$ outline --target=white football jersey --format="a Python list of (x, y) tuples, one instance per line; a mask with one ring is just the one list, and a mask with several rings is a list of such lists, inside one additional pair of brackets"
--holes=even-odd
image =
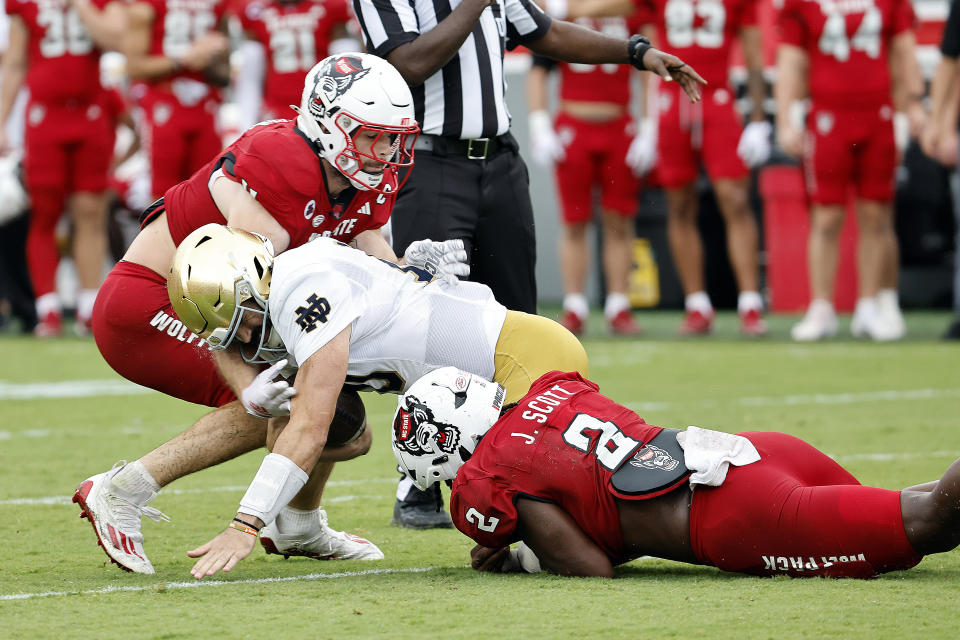
[(419, 378), (438, 367), (452, 366), (492, 380), (496, 345), (506, 314), (506, 308), (495, 300), (489, 287), (478, 283), (434, 280), (423, 270), (391, 264), (328, 238), (319, 238), (275, 257), (269, 301), (269, 316), (290, 357), (289, 361), (299, 366), (348, 326), (352, 325), (349, 361), (346, 383), (356, 389), (400, 394)]

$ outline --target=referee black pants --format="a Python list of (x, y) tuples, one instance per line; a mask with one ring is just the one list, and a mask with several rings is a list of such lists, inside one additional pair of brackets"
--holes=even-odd
[(529, 178), (526, 166), (516, 149), (509, 146), (501, 146), (486, 159), (472, 160), (462, 154), (446, 153), (444, 149), (417, 150), (412, 174), (400, 190), (392, 216), (393, 249), (399, 257), (411, 242), (422, 239), (442, 240), (462, 238), (470, 258), (471, 280), (489, 285), (497, 300), (510, 309), (536, 314), (536, 283), (535, 278), (536, 244), (533, 211), (529, 193)]

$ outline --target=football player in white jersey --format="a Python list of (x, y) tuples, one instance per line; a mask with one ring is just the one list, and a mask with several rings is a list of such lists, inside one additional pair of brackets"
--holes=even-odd
[(324, 237), (274, 257), (268, 240), (241, 230), (210, 223), (191, 233), (178, 248), (168, 280), (171, 303), (184, 324), (219, 350), (238, 350), (237, 367), (288, 360), (297, 387), (288, 418), (273, 418), (267, 442), (271, 449), (241, 502), (232, 525), (209, 542), (187, 553), (199, 559), (190, 573), (197, 579), (230, 569), (251, 552), (261, 527), (264, 547), (278, 546), (273, 521), (292, 500), (301, 508), (319, 505), (324, 479), (309, 478), (322, 453), (342, 386), (399, 394), (423, 374), (449, 364), (499, 383), (506, 389), (506, 402), (518, 399), (541, 374), (554, 369), (587, 373), (587, 356), (578, 340), (553, 320), (504, 309), (484, 284), (433, 278), (423, 270), (391, 264)]

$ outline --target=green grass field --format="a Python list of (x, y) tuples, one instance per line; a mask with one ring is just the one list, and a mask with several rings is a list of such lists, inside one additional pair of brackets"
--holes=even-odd
[[(928, 557), (915, 569), (869, 581), (760, 579), (721, 573), (714, 569), (643, 558), (623, 567), (614, 580), (478, 574), (467, 568), (470, 541), (454, 530), (415, 532), (389, 527), (396, 477), (387, 428), (395, 398), (364, 395), (376, 438), (370, 456), (337, 466), (325, 500), (332, 524), (373, 539), (388, 557), (381, 562), (322, 562), (266, 556), (259, 548), (231, 573), (198, 583), (190, 577), (186, 551), (208, 540), (227, 524), (263, 455), (257, 452), (171, 484), (152, 504), (172, 517), (171, 524), (144, 520), (146, 549), (158, 573), (153, 576), (126, 574), (107, 562), (90, 527), (69, 499), (78, 482), (122, 459), (132, 460), (184, 429), (206, 410), (154, 393), (132, 393), (101, 359), (92, 340), (66, 339), (43, 341), (0, 335), (0, 531), (5, 548), (0, 557), (0, 635), (6, 638), (404, 638), (956, 638), (960, 621), (960, 551)], [(843, 338), (823, 344), (799, 345), (786, 339), (793, 317), (772, 317), (773, 337), (758, 342), (738, 339), (734, 314), (722, 314), (712, 338), (675, 340), (676, 313), (653, 312), (639, 315), (649, 334), (640, 340), (611, 339), (595, 329), (586, 338), (592, 377), (606, 393), (658, 425), (680, 427), (692, 424), (724, 430), (767, 429), (795, 433), (835, 457), (865, 483), (895, 489), (937, 478), (960, 453), (960, 346), (937, 340), (950, 318), (944, 313), (909, 313), (910, 338), (897, 344), (862, 343)]]

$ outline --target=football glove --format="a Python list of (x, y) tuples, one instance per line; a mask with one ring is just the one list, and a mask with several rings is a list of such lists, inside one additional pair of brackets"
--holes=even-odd
[(469, 259), (462, 239), (453, 239), (440, 242), (429, 240), (423, 240), (415, 241), (408, 246), (404, 254), (404, 262), (408, 265), (422, 268), (432, 275), (441, 278), (452, 276), (458, 278), (469, 276), (470, 272)]
[(771, 154), (771, 139), (772, 125), (766, 120), (751, 122), (744, 128), (737, 147), (737, 154), (749, 168), (754, 168), (766, 162)]
[(628, 149), (625, 161), (636, 176), (643, 176), (651, 170), (657, 161), (657, 129), (656, 124), (653, 120), (646, 118), (640, 121), (639, 129)]
[(531, 155), (534, 162), (543, 167), (550, 167), (554, 162), (561, 161), (566, 157), (563, 145), (559, 137), (553, 128), (550, 116), (546, 111), (538, 110), (530, 113), (528, 119), (530, 134)]
[(241, 402), (246, 411), (253, 416), (266, 419), (273, 417), (290, 415), (291, 404), (290, 399), (296, 395), (296, 390), (285, 380), (273, 380), (287, 364), (287, 359), (282, 359), (257, 375), (252, 383), (241, 392)]

